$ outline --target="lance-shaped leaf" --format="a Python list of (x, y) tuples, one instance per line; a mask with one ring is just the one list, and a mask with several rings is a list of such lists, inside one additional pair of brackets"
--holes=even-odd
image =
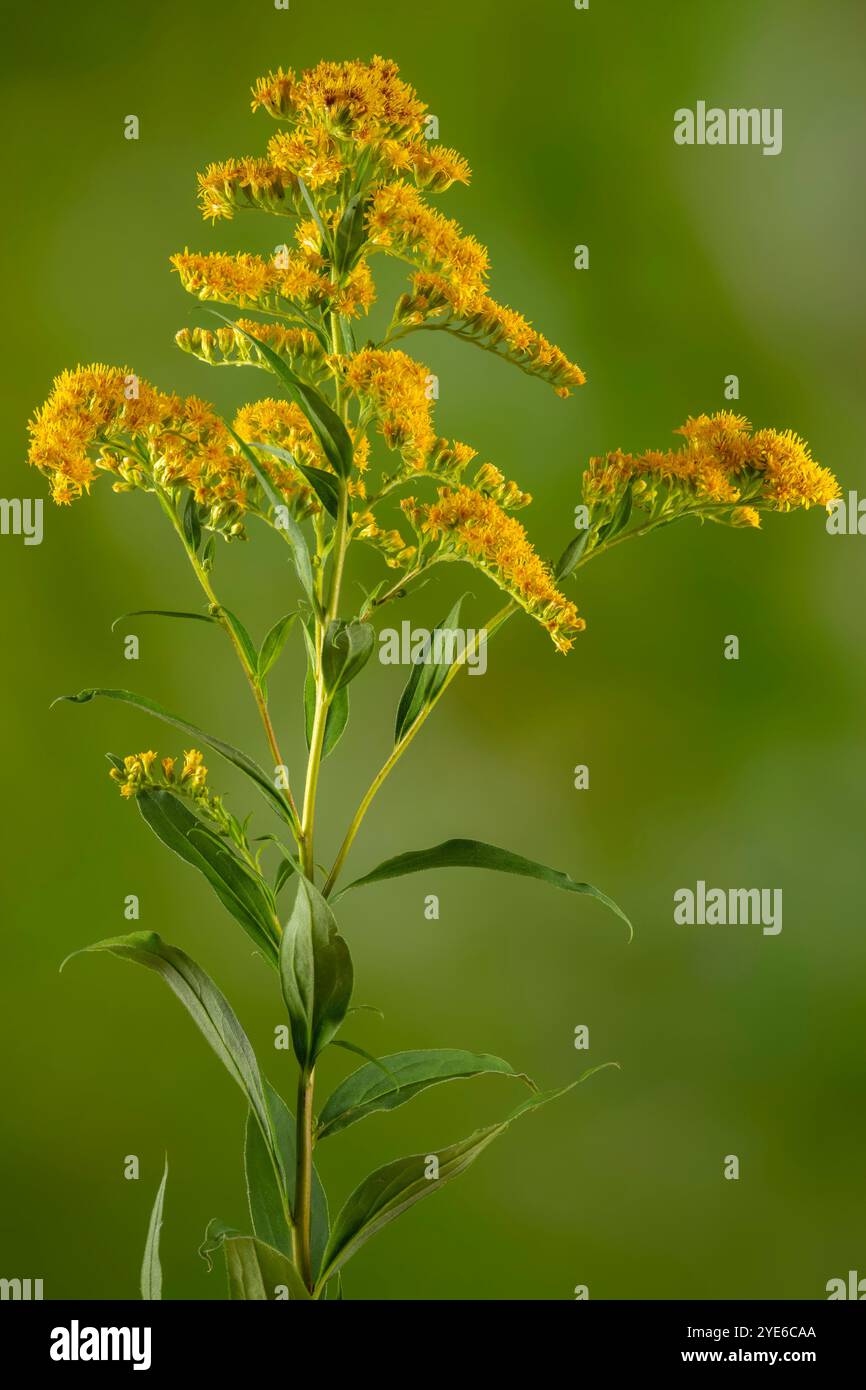
[(273, 512), (280, 513), (274, 523), (277, 529), (285, 534), (291, 549), (294, 566), (305, 595), (315, 609), (316, 604), (311, 561), (307, 544), (300, 526), (291, 515), (287, 501), (277, 490), (269, 476), (262, 467), (248, 443), (237, 434), (232, 427), (226, 426), (241, 449), (254, 472)]
[(594, 897), (627, 924), (631, 938), (633, 930), (630, 920), (613, 900), (589, 883), (575, 881), (567, 874), (491, 844), (469, 839), (453, 839), (425, 850), (407, 852), (387, 860), (365, 875), (347, 885), (342, 892), (364, 885), (421, 871), (455, 867), (477, 868), (502, 872), (537, 879), (562, 890)]
[(198, 504), (192, 491), (188, 491), (185, 498), (181, 518), (183, 534), (189, 548), (193, 554), (197, 553), (201, 543), (202, 533)]
[[(245, 1173), (253, 1234), (291, 1258), (292, 1252), (290, 1216), (293, 1207), (296, 1175), (296, 1127), (294, 1117), (278, 1093), (265, 1079), (264, 1087), (275, 1140), (280, 1156), (284, 1181), (275, 1169), (266, 1143), (252, 1113), (248, 1113), (245, 1143)], [(318, 1271), (329, 1234), (329, 1215), (326, 1195), (318, 1174), (314, 1167), (311, 1203), (311, 1253), (314, 1276)]]
[(249, 671), (255, 676), (257, 660), (257, 650), (254, 642), (247, 629), (240, 619), (230, 610), (221, 606), (219, 610), (219, 614), (243, 652)]
[[(349, 698), (347, 686), (342, 686), (331, 698), (327, 709), (323, 747), (323, 757), (327, 757), (337, 745), (347, 725), (349, 714)], [(315, 655), (312, 638), (308, 626), (303, 627), (308, 658), (304, 689), (305, 735), (308, 750), (311, 744), (316, 704)]]
[(163, 1174), (151, 1212), (140, 1277), (141, 1296), (143, 1300), (153, 1301), (162, 1299), (162, 1272), (159, 1254), (160, 1233), (163, 1219), (164, 1198), (168, 1173), (168, 1162), (166, 1157)]
[(599, 528), (596, 538), (597, 542), (608, 542), (625, 529), (630, 519), (633, 505), (633, 481), (629, 481), (612, 516), (608, 522)]
[(349, 356), (354, 355), (357, 349), (355, 335), (351, 320), (346, 315), (338, 315), (338, 321), (343, 343), (343, 350), (345, 354)]
[(340, 488), (337, 478), (334, 474), (310, 465), (301, 464), (290, 452), (279, 446), (261, 441), (251, 441), (251, 448), (269, 453), (294, 467), (303, 476), (318, 495), (328, 513), (334, 518), (338, 516), (340, 497)]
[(244, 334), (256, 348), (263, 360), (281, 382), (290, 398), (304, 413), (318, 439), (327, 460), (338, 476), (344, 479), (348, 477), (352, 467), (354, 454), (351, 438), (342, 420), (323, 395), (313, 386), (305, 382), (292, 371), (278, 354), (265, 343), (249, 333), (236, 322), (215, 311), (211, 311), (236, 331)]
[(210, 1224), (200, 1252), (211, 1267), (211, 1256), (221, 1247), (225, 1256), (230, 1300), (255, 1301), (309, 1301), (310, 1295), (293, 1263), (284, 1253), (258, 1238), (240, 1233), (215, 1219)]
[(337, 228), (335, 239), (335, 267), (341, 275), (354, 267), (366, 239), (366, 215), (369, 203), (369, 196), (362, 193), (356, 193), (350, 199), (345, 208)]
[(590, 535), (589, 529), (584, 529), (573, 539), (565, 549), (554, 567), (554, 577), (558, 583), (568, 577), (574, 570), (584, 554)]
[(67, 960), (84, 953), (106, 952), (142, 965), (158, 974), (181, 1001), (204, 1037), (244, 1093), (264, 1135), (271, 1135), (270, 1120), (257, 1061), (251, 1045), (229, 1002), (205, 972), (179, 948), (169, 945), (154, 932), (137, 932), (125, 936), (106, 939), (76, 951)]
[(478, 1131), (466, 1139), (437, 1151), (414, 1155), (394, 1161), (373, 1172), (353, 1192), (336, 1218), (325, 1255), (318, 1285), (320, 1289), (370, 1237), (418, 1201), (438, 1190), (466, 1170), (493, 1140), (506, 1131), (512, 1122), (520, 1116), (565, 1094), (600, 1068), (596, 1067), (585, 1072), (575, 1081), (557, 1090), (536, 1095), (522, 1104), (501, 1122)]
[(318, 1055), (336, 1034), (345, 1017), (350, 1003), (353, 984), (353, 968), (348, 946), (340, 935), (331, 909), (316, 887), (304, 877), (300, 877), (292, 914), (283, 931), (280, 950), (280, 971), (283, 994), (288, 1010), (295, 1054), (302, 1068), (312, 1067)]
[(141, 616), (161, 616), (176, 619), (192, 620), (219, 625), (219, 619), (215, 614), (176, 610), (133, 610), (120, 616), (112, 622), (110, 631), (114, 632), (118, 624), (130, 618)]
[(287, 804), (262, 768), (248, 755), (229, 744), (209, 734), (194, 724), (168, 712), (153, 700), (122, 689), (88, 688), (76, 694), (59, 697), (52, 703), (67, 702), (78, 704), (88, 703), (95, 698), (105, 698), (130, 704), (187, 733), (197, 740), (203, 742), (252, 780), (271, 806), (285, 822), (293, 824)]
[(287, 855), (282, 858), (278, 866), (275, 877), (273, 890), (276, 897), (290, 878), (299, 871), (299, 863), (293, 855)]
[(383, 1057), (380, 1066), (369, 1063), (353, 1073), (337, 1086), (320, 1114), (316, 1136), (319, 1140), (337, 1133), (375, 1111), (390, 1110), (406, 1103), (421, 1092), (439, 1083), (486, 1074), (498, 1073), (528, 1082), (527, 1076), (515, 1072), (508, 1062), (489, 1054), (478, 1054), (458, 1049), (436, 1049), (403, 1051)]
[(279, 619), (273, 626), (265, 637), (257, 659), (257, 676), (260, 683), (264, 680), (280, 655), (294, 623), (298, 615), (295, 611)]
[(463, 599), (461, 595), (442, 624), (437, 625), (430, 637), (430, 645), (423, 659), (415, 662), (399, 703), (395, 726), (395, 745), (399, 742), (421, 713), (439, 693), (453, 664), (454, 654), (452, 643), (458, 628), (460, 610)]
[[(337, 745), (347, 725), (349, 714), (349, 699), (348, 690), (344, 687), (337, 691), (331, 700), (327, 711), (323, 751), (323, 757), (327, 757)], [(315, 681), (309, 669), (305, 677), (304, 694), (305, 724), (306, 747), (310, 747), (314, 719), (316, 695)]]
[(322, 248), (330, 248), (331, 244), (329, 232), (303, 178), (297, 175), (297, 184), (320, 236)]
[(275, 902), (265, 881), (239, 857), (229, 843), (216, 836), (204, 820), (194, 812), (188, 804), (167, 788), (143, 788), (135, 797), (143, 819), (164, 844), (186, 862), (202, 873), (222, 903), (240, 924), (271, 964), (276, 966), (279, 950), (279, 936)]
[(366, 622), (337, 620), (330, 623), (324, 636), (322, 651), (322, 666), (326, 689), (332, 695), (349, 685), (367, 663), (373, 651), (375, 634), (372, 625)]

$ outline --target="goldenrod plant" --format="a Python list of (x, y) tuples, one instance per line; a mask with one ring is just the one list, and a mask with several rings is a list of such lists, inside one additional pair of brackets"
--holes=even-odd
[[(264, 154), (211, 165), (198, 179), (202, 213), (214, 223), (254, 210), (280, 219), (287, 237), (272, 257), (184, 251), (171, 258), (183, 288), (208, 307), (209, 325), (182, 329), (177, 344), (207, 365), (247, 368), (264, 375), (267, 393), (226, 420), (204, 399), (167, 394), (124, 367), (91, 365), (63, 373), (31, 423), (30, 462), (47, 476), (55, 502), (69, 505), (106, 474), (116, 492), (149, 492), (173, 529), (204, 597), (201, 610), (170, 615), (213, 623), (232, 644), (261, 722), (269, 766), (127, 689), (88, 689), (67, 698), (81, 705), (99, 697), (134, 705), (183, 733), (187, 751), (160, 757), (152, 749), (111, 759), (111, 777), (161, 842), (205, 877), (221, 905), (247, 933), (282, 993), (297, 1069), (295, 1109), (270, 1085), (227, 998), (184, 950), (144, 931), (87, 946), (147, 966), (167, 982), (242, 1090), (249, 1105), (244, 1148), (250, 1224), (247, 1233), (213, 1222), (202, 1247), (207, 1257), (222, 1249), (232, 1299), (342, 1298), (342, 1269), (381, 1227), (462, 1173), (514, 1120), (578, 1085), (590, 1072), (544, 1092), (503, 1059), (449, 1048), (372, 1057), (343, 1034), (353, 1011), (353, 968), (337, 898), (389, 878), (452, 866), (516, 873), (595, 900), (629, 923), (619, 906), (592, 885), (490, 843), (460, 838), (415, 851), (396, 844), (394, 856), (345, 882), (345, 865), (371, 804), (452, 683), (505, 622), (521, 611), (543, 626), (559, 654), (567, 653), (586, 623), (562, 588), (591, 561), (629, 540), (684, 518), (756, 528), (763, 513), (827, 505), (839, 494), (836, 481), (794, 433), (752, 428), (744, 418), (726, 413), (688, 419), (677, 450), (592, 458), (583, 478), (583, 525), (555, 565), (541, 558), (516, 515), (532, 498), (468, 445), (436, 434), (428, 371), (403, 346), (443, 332), (503, 359), (565, 398), (584, 384), (584, 373), (521, 316), (489, 296), (487, 250), (428, 201), (470, 176), (465, 159), (427, 139), (426, 108), (389, 60), (322, 64), (300, 76), (279, 69), (254, 84), (252, 106), (278, 123)], [(460, 602), (441, 621), (395, 702), (394, 735), (338, 846), (325, 847), (317, 834), (320, 770), (348, 725), (351, 690), (376, 648), (378, 622), (446, 565), (461, 562), (481, 571), (503, 594), (488, 623), (460, 644)], [(528, 1090), (505, 1118), (465, 1139), (392, 1161), (362, 1180), (333, 1219), (314, 1162), (314, 1149), (375, 1112), (394, 1110), (440, 1082), (501, 1073)], [(266, 533), (289, 554), (275, 550), (274, 589), (293, 588), (261, 643), (216, 593), (218, 545)], [(291, 773), (279, 747), (286, 714), (269, 701), (268, 677), (289, 638), (306, 648), (307, 675), (298, 708), (309, 747), (304, 777)], [(211, 787), (204, 749), (243, 772), (264, 801), (268, 828), (236, 816)], [(363, 325), (376, 295), (373, 267), (381, 256), (409, 265), (410, 277), (380, 341), (366, 340)], [(316, 1093), (317, 1062), (333, 1046), (361, 1055), (362, 1063), (323, 1100)], [(361, 543), (378, 551), (383, 576), (359, 603), (347, 578), (352, 548)], [(142, 1274), (142, 1297), (161, 1298), (159, 1247), (165, 1176), (152, 1215)]]

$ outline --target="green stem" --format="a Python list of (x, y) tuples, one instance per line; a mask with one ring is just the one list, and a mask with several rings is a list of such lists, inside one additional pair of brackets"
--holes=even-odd
[[(333, 889), (352, 844), (375, 797), (397, 763), (461, 669), (475, 655), (482, 637), (480, 631), (465, 648), (460, 658), (452, 664), (439, 691), (423, 710), (398, 742), (372, 781), (356, 811), (322, 891), (327, 898)], [(512, 599), (482, 628), (487, 640), (508, 620), (518, 606)]]
[[(317, 794), (330, 699), (325, 686), (322, 657), (324, 640), (330, 624), (338, 616), (346, 553), (349, 540), (349, 497), (347, 480), (342, 480), (332, 549), (333, 565), (327, 603), (321, 605), (315, 621), (316, 697), (302, 812), (300, 847), (302, 871), (312, 883), (315, 879), (315, 853), (314, 846)], [(310, 1291), (314, 1286), (311, 1250), (311, 1215), (314, 1084), (314, 1069), (302, 1067), (298, 1083), (295, 1193), (293, 1235), (293, 1253), (296, 1266)], [(317, 527), (317, 557), (319, 561), (320, 601), (323, 596), (324, 525)], [(338, 369), (334, 369), (337, 411), (346, 420)], [(332, 313), (330, 327), (334, 354), (339, 352), (337, 315)]]
[(301, 860), (304, 873), (313, 881), (315, 872), (314, 836), (317, 793), (330, 700), (324, 681), (322, 657), (323, 642), (330, 624), (337, 617), (348, 541), (348, 512), (349, 500), (347, 483), (342, 481), (335, 530), (334, 560), (328, 601), (321, 621), (317, 617), (315, 646), (316, 658), (316, 702), (311, 736), (301, 822)]
[[(221, 626), (227, 632), (248, 682), (256, 704), (275, 767), (286, 767), (279, 748), (276, 735), (262, 691), (244, 650), (230, 625), (221, 619)], [(170, 500), (161, 491), (156, 494), (163, 509), (169, 517), (180, 539), (198, 581), (212, 608), (221, 614), (221, 606), (206, 572), (188, 542)], [(285, 798), (288, 804), (296, 837), (300, 826), (297, 808), (290, 787), (285, 787)]]
[(306, 1286), (312, 1291), (314, 1283), (312, 1263), (311, 1233), (313, 1121), (314, 1069), (302, 1069), (298, 1083), (297, 1099), (295, 1196), (293, 1218), (293, 1248), (294, 1262)]

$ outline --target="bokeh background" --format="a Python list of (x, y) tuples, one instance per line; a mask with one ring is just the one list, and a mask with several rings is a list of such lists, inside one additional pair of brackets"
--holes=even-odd
[[(446, 1044), (496, 1052), (553, 1087), (590, 1062), (622, 1064), (509, 1132), (465, 1177), (385, 1230), (348, 1266), (347, 1297), (568, 1299), (584, 1283), (593, 1298), (823, 1298), (827, 1279), (866, 1267), (863, 852), (866, 537), (830, 537), (815, 513), (767, 519), (763, 533), (675, 527), (589, 567), (575, 592), (590, 627), (565, 660), (532, 623), (512, 623), (491, 647), (487, 676), (460, 681), (377, 802), (351, 860), (359, 873), (391, 854), (461, 833), (502, 843), (600, 884), (634, 916), (635, 942), (597, 905), (518, 880), (455, 871), (378, 886), (344, 900), (361, 1000), (386, 1012), (358, 1015), (350, 1033), (371, 1051)], [(757, 423), (796, 428), (849, 488), (863, 487), (863, 9), (857, 0), (732, 0), (723, 6), (558, 0), (438, 0), (434, 6), (311, 0), (153, 0), (142, 6), (47, 3), (8, 11), (1, 114), (5, 133), (3, 495), (44, 496), (42, 479), (25, 471), (25, 421), (61, 368), (83, 361), (127, 362), (161, 387), (201, 393), (227, 408), (268, 388), (251, 375), (211, 372), (174, 348), (174, 330), (205, 319), (168, 270), (176, 248), (272, 250), (284, 227), (255, 213), (211, 230), (195, 211), (194, 172), (210, 160), (262, 151), (273, 126), (248, 110), (248, 85), (271, 66), (391, 54), (476, 171), (441, 203), (493, 250), (493, 293), (523, 310), (586, 368), (590, 383), (567, 402), (483, 354), (434, 336), (417, 344), (441, 379), (440, 431), (467, 439), (537, 495), (527, 521), (542, 552), (556, 554), (569, 538), (585, 459), (607, 448), (663, 447), (686, 414), (722, 408), (725, 375), (740, 376), (740, 409)], [(229, 993), (275, 1084), (291, 1093), (291, 1064), (271, 1044), (281, 1012), (273, 981), (198, 877), (170, 857), (108, 782), (104, 751), (178, 750), (183, 739), (135, 712), (105, 704), (48, 709), (52, 697), (90, 684), (136, 688), (265, 758), (249, 697), (216, 631), (146, 619), (109, 628), (128, 609), (197, 605), (194, 581), (150, 498), (114, 496), (106, 484), (69, 511), (48, 510), (41, 548), (0, 537), (5, 675), (2, 686), (4, 813), (0, 1275), (44, 1278), (46, 1297), (134, 1297), (148, 1215), (166, 1150), (171, 1164), (163, 1241), (166, 1297), (222, 1298), (222, 1275), (208, 1275), (195, 1249), (212, 1215), (243, 1225), (242, 1100), (173, 997), (151, 976), (103, 956), (57, 966), (71, 949), (124, 930), (124, 895), (140, 895), (142, 922), (189, 950)], [(494, 1078), (439, 1089), (392, 1116), (376, 1116), (319, 1152), (333, 1204), (380, 1161), (452, 1141), (518, 1103), (516, 1084)], [(373, 663), (354, 689), (350, 731), (323, 775), (322, 844), (332, 846), (386, 748), (404, 672)], [(283, 550), (265, 536), (218, 554), (218, 592), (260, 635), (294, 600)], [(784, 108), (784, 152), (675, 147), (672, 111), (696, 103)], [(785, 929), (674, 926), (672, 892), (702, 878), (712, 885), (782, 887)], [(431, 622), (467, 587), (470, 621), (490, 615), (499, 596), (476, 574), (454, 570), (411, 611)], [(299, 770), (301, 645), (295, 641), (272, 684), (279, 728)], [(211, 758), (212, 778), (243, 809), (250, 791)], [(140, 661), (123, 660), (124, 632), (140, 634)], [(322, 1066), (324, 1085), (348, 1068), (336, 1051)], [(424, 920), (424, 894), (440, 894), (440, 921)], [(575, 764), (590, 765), (590, 790), (573, 790)], [(722, 659), (725, 635), (740, 636), (740, 661)], [(722, 1179), (726, 1154), (740, 1156), (740, 1181)], [(572, 269), (575, 244), (590, 246), (590, 269)], [(123, 1180), (127, 1154), (141, 1157), (141, 1180)], [(590, 1026), (590, 1053), (572, 1047), (579, 1023)], [(142, 122), (139, 142), (122, 138), (128, 113)]]

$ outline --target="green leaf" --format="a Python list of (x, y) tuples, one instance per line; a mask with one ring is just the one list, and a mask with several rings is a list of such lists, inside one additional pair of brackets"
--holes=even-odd
[(633, 482), (629, 482), (625, 489), (623, 494), (611, 519), (598, 530), (597, 541), (610, 541), (627, 526), (632, 512), (633, 492)]
[(228, 842), (220, 839), (185, 801), (168, 789), (144, 787), (135, 797), (143, 819), (164, 844), (187, 863), (202, 873), (223, 905), (240, 924), (272, 966), (278, 964), (279, 936), (275, 915), (275, 903), (264, 880), (242, 861)]
[[(505, 1119), (435, 1153), (417, 1154), (394, 1161), (374, 1171), (353, 1192), (336, 1218), (325, 1255), (318, 1287), (333, 1276), (369, 1238), (418, 1201), (436, 1191), (466, 1170), (493, 1140), (506, 1131), (512, 1122), (521, 1115), (565, 1094), (602, 1067), (595, 1067), (585, 1072), (575, 1081), (555, 1091), (539, 1094), (524, 1102)], [(435, 1156), (438, 1161), (436, 1175), (428, 1177), (430, 1159)]]
[(185, 497), (181, 519), (183, 534), (191, 551), (196, 554), (201, 543), (202, 534), (198, 506), (192, 491), (188, 491)]
[(210, 1257), (219, 1247), (223, 1249), (227, 1270), (230, 1300), (257, 1301), (278, 1300), (278, 1291), (286, 1290), (286, 1294), (280, 1292), (279, 1299), (288, 1296), (288, 1301), (309, 1301), (310, 1295), (293, 1263), (284, 1253), (258, 1238), (241, 1234), (217, 1220), (211, 1222), (200, 1252), (210, 1265)]
[(291, 549), (294, 566), (305, 595), (315, 609), (316, 604), (311, 562), (308, 547), (301, 528), (291, 515), (287, 501), (277, 490), (250, 447), (230, 426), (226, 426), (246, 457), (258, 480), (273, 511), (280, 511), (277, 528), (285, 533)]
[(291, 612), (278, 620), (270, 630), (265, 638), (258, 656), (257, 673), (260, 682), (264, 679), (277, 660), (288, 637), (295, 620), (298, 616), (296, 612)]
[(258, 655), (256, 647), (246, 627), (236, 615), (229, 609), (221, 606), (219, 612), (243, 651), (250, 671), (254, 674), (257, 666)]
[(343, 1021), (350, 1003), (353, 984), (353, 968), (348, 946), (340, 935), (331, 909), (316, 887), (306, 878), (300, 877), (293, 912), (283, 931), (280, 949), (280, 971), (283, 994), (289, 1015), (295, 1055), (302, 1069), (311, 1068), (321, 1050), (333, 1039)]
[(225, 1238), (224, 1245), (230, 1297), (231, 1301), (244, 1300), (267, 1301), (286, 1296), (289, 1301), (309, 1301), (310, 1295), (294, 1265), (285, 1255), (255, 1237), (233, 1236)]
[(319, 233), (322, 245), (324, 249), (330, 248), (330, 239), (327, 231), (315, 202), (311, 196), (305, 182), (301, 177), (297, 176), (298, 186)]
[(339, 317), (339, 324), (343, 342), (343, 350), (346, 355), (354, 355), (357, 349), (355, 335), (351, 320), (346, 316), (341, 314)]
[[(400, 699), (395, 724), (395, 744), (399, 743), (402, 737), (441, 690), (452, 664), (444, 658), (438, 662), (433, 659), (436, 650), (435, 645), (431, 645), (430, 661), (416, 661)], [(438, 624), (431, 635), (431, 644), (435, 644), (435, 632), (448, 633), (457, 629), (463, 595), (457, 601), (442, 624)], [(447, 652), (447, 644), (442, 642), (442, 653)]]
[(363, 193), (355, 193), (347, 204), (337, 228), (335, 240), (335, 265), (338, 272), (342, 275), (353, 268), (366, 239), (366, 227), (365, 223), (368, 201)]
[[(292, 1253), (290, 1211), (286, 1190), (277, 1177), (268, 1147), (253, 1113), (249, 1110), (245, 1130), (244, 1163), (248, 1202), (253, 1233), (289, 1257)], [(282, 1115), (271, 1102), (271, 1094), (268, 1088), (268, 1098), (276, 1139), (285, 1160), (286, 1154), (294, 1164), (294, 1119), (286, 1110), (291, 1126), (291, 1145), (287, 1146), (281, 1130)], [(291, 1169), (286, 1168), (287, 1177)]]
[(282, 859), (279, 864), (275, 878), (273, 894), (278, 895), (287, 882), (299, 869), (297, 861), (293, 858), (289, 856)]
[(347, 725), (349, 716), (349, 694), (347, 688), (341, 687), (332, 698), (328, 708), (323, 746), (323, 757), (327, 757), (336, 747)]
[(115, 630), (118, 624), (130, 618), (141, 616), (163, 616), (168, 618), (194, 620), (218, 625), (219, 620), (215, 615), (211, 614), (172, 610), (133, 610), (118, 617), (111, 623), (111, 632)]
[(333, 1135), (368, 1115), (381, 1110), (391, 1110), (406, 1103), (422, 1091), (439, 1083), (485, 1074), (500, 1073), (529, 1083), (527, 1076), (515, 1072), (509, 1063), (498, 1057), (455, 1049), (403, 1051), (383, 1057), (381, 1061), (389, 1073), (383, 1076), (381, 1069), (371, 1064), (361, 1067), (339, 1084), (329, 1098), (319, 1117), (317, 1140)]
[(279, 446), (259, 441), (251, 441), (251, 448), (258, 449), (271, 454), (292, 465), (307, 481), (317, 494), (330, 515), (336, 519), (339, 511), (340, 487), (334, 474), (313, 466), (299, 463), (291, 453)]
[(151, 1211), (140, 1278), (141, 1296), (143, 1300), (154, 1301), (162, 1299), (162, 1272), (159, 1255), (160, 1234), (163, 1218), (164, 1197), (168, 1173), (168, 1161), (166, 1157), (162, 1179)]
[[(280, 1179), (270, 1158), (267, 1146), (251, 1111), (247, 1118), (245, 1153), (245, 1169), (249, 1207), (254, 1234), (291, 1258), (292, 1253), (291, 1234), (287, 1214), (293, 1209), (296, 1171), (296, 1128), (294, 1116), (278, 1094), (265, 1079), (264, 1086), (275, 1139), (286, 1181)], [(318, 1271), (329, 1234), (329, 1218), (327, 1198), (318, 1173), (314, 1167), (311, 1201), (311, 1253), (314, 1276)]]
[(234, 329), (247, 337), (282, 384), (291, 400), (303, 411), (319, 441), (326, 459), (339, 477), (346, 479), (351, 472), (354, 456), (352, 440), (343, 422), (322, 394), (313, 386), (305, 382), (292, 371), (278, 354), (265, 343), (246, 331), (235, 321), (216, 311), (210, 311)]
[[(347, 687), (342, 686), (332, 698), (327, 711), (322, 756), (327, 757), (337, 745), (347, 725), (349, 714), (349, 700)], [(303, 627), (308, 657), (308, 662), (304, 685), (305, 736), (308, 750), (311, 744), (316, 702), (316, 684), (314, 670), (315, 654), (308, 627)]]
[[(331, 1041), (330, 1046), (345, 1050), (363, 1058), (376, 1069), (384, 1074), (395, 1088), (399, 1090), (399, 1083), (387, 1065), (384, 1059), (379, 1058), (365, 1048), (346, 1039), (335, 1038)], [(350, 1012), (354, 1010), (347, 1010), (347, 1017)]]
[(51, 703), (68, 702), (79, 704), (87, 703), (98, 697), (124, 702), (151, 714), (189, 734), (195, 739), (203, 742), (249, 777), (257, 786), (271, 806), (284, 821), (293, 825), (287, 804), (281, 796), (262, 768), (249, 756), (231, 745), (214, 737), (195, 725), (170, 713), (150, 699), (125, 690), (98, 688), (89, 688), (74, 694), (60, 697)]
[(72, 957), (87, 953), (106, 952), (142, 965), (159, 975), (180, 1000), (213, 1050), (244, 1093), (264, 1135), (270, 1135), (270, 1120), (257, 1061), (249, 1040), (226, 998), (202, 969), (181, 950), (166, 943), (155, 933), (143, 931), (100, 941), (73, 953), (63, 963), (61, 970)]
[(330, 623), (324, 637), (322, 652), (322, 666), (326, 689), (332, 695), (350, 684), (367, 663), (374, 649), (375, 633), (372, 625), (366, 622), (337, 620)]
[(554, 577), (558, 583), (568, 577), (573, 571), (582, 557), (587, 545), (590, 533), (589, 529), (584, 529), (573, 539), (565, 549), (554, 569)]
[(407, 852), (385, 861), (367, 874), (347, 885), (342, 892), (364, 885), (421, 871), (453, 867), (466, 867), (498, 871), (537, 879), (565, 891), (591, 896), (607, 907), (629, 927), (630, 939), (633, 934), (632, 923), (613, 900), (589, 883), (575, 881), (567, 874), (499, 847), (472, 839), (452, 839), (425, 850)]

